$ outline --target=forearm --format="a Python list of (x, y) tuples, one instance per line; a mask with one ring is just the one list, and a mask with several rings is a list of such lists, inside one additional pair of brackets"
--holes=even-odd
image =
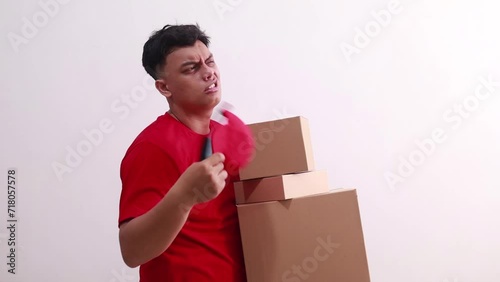
[(125, 262), (129, 267), (136, 267), (156, 257), (165, 251), (176, 237), (186, 221), (190, 211), (194, 203), (189, 195), (185, 195), (180, 191), (187, 191), (180, 186), (185, 184), (177, 182), (157, 205), (149, 211), (141, 216), (121, 225), (119, 236), (122, 255)]

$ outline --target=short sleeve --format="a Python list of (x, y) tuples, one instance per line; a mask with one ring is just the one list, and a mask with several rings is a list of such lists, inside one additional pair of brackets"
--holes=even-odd
[(155, 206), (165, 195), (175, 183), (180, 175), (175, 163), (167, 153), (157, 146), (148, 142), (141, 142), (131, 147), (125, 156), (121, 164), (120, 175), (122, 182), (122, 190), (120, 199), (119, 216), (119, 225), (124, 222), (139, 216), (147, 212)]

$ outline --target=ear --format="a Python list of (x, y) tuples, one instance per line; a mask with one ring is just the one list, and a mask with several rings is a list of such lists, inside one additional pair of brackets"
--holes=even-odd
[(159, 79), (155, 81), (155, 86), (160, 93), (167, 98), (169, 98), (173, 95), (172, 94), (169, 89), (168, 86), (164, 80), (165, 79)]

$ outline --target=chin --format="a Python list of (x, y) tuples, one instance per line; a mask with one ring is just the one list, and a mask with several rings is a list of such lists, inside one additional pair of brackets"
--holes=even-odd
[(219, 96), (214, 100), (213, 107), (214, 107), (218, 105), (221, 101), (221, 97)]
[(221, 100), (221, 96), (222, 96), (220, 91), (217, 91), (217, 92), (210, 95), (216, 103), (219, 103)]

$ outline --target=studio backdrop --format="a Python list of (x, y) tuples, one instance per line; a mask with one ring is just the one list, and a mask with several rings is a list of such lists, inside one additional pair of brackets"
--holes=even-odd
[(1, 2), (0, 7), (0, 117), (1, 123), (0, 172), (3, 176), (0, 192), (0, 281), (111, 282), (138, 281), (138, 270), (126, 267), (121, 258), (118, 240), (118, 206), (121, 188), (119, 166), (127, 148), (142, 129), (168, 110), (168, 104), (141, 66), (142, 46), (151, 33), (167, 24), (198, 24), (212, 38), (210, 48), (220, 69), (223, 100), (233, 104), (235, 114), (248, 123), (298, 116), (308, 118), (316, 166), (328, 172), (330, 189), (356, 188), (358, 197), (371, 279), (375, 282), (500, 282), (500, 126), (500, 64), (499, 5), (494, 1), (369, 0), (357, 1), (296, 0), (252, 1), (241, 0), (139, 1), (24, 0)]

